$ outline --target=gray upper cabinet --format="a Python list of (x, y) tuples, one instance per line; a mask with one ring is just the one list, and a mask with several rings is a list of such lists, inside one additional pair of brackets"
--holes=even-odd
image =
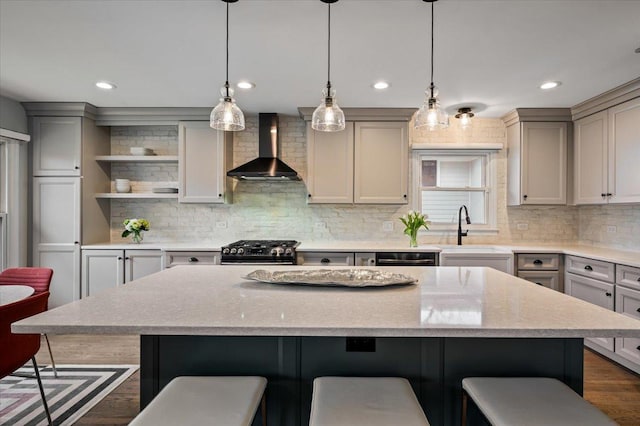
[(226, 171), (231, 167), (232, 159), (232, 134), (212, 129), (206, 121), (179, 122), (179, 158), (178, 162), (179, 184), (179, 203), (223, 203), (231, 201), (231, 185), (226, 175)]
[(507, 201), (508, 206), (527, 205), (566, 204), (567, 200), (566, 185), (567, 167), (567, 122), (522, 122), (511, 125), (507, 129), (508, 158)]
[(636, 203), (640, 202), (640, 175), (638, 171), (638, 159), (640, 159), (640, 98), (636, 98), (578, 120), (575, 122), (574, 189), (576, 204)]
[(32, 122), (33, 144), (33, 176), (81, 176), (82, 117), (53, 117), (34, 117)]
[(329, 133), (313, 131), (309, 123), (307, 127), (307, 147), (309, 171), (307, 177), (308, 203), (407, 204), (408, 166), (408, 122), (348, 122), (345, 131)]

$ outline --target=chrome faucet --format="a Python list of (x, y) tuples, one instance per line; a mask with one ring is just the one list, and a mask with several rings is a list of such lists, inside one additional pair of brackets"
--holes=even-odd
[(462, 245), (462, 237), (468, 235), (468, 230), (463, 232), (462, 229), (461, 224), (462, 212), (463, 208), (465, 212), (465, 219), (467, 224), (471, 224), (471, 223), (466, 205), (464, 205), (460, 207), (458, 217), (458, 224), (457, 241), (457, 245)]

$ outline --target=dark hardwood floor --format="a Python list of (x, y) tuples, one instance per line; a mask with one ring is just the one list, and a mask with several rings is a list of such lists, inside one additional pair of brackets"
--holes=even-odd
[[(584, 387), (584, 398), (599, 408), (622, 426), (636, 426), (640, 424), (640, 377), (595, 353), (585, 349)], [(111, 336), (61, 335), (49, 337), (56, 362), (60, 364), (139, 364), (139, 336)], [(139, 371), (128, 379), (79, 420), (75, 425), (126, 425), (137, 414), (139, 405)], [(47, 365), (50, 361), (43, 338), (43, 344), (37, 356), (38, 363)]]

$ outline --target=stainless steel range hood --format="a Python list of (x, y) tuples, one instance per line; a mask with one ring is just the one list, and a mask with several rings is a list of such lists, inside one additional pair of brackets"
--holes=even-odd
[(278, 158), (279, 147), (278, 120), (278, 115), (274, 113), (259, 113), (259, 157), (227, 172), (228, 176), (238, 179), (249, 180), (300, 180), (300, 178), (295, 170)]

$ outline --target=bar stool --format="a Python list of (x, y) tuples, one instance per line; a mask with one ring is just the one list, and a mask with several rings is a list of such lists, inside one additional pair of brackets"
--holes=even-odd
[(467, 397), (471, 398), (489, 422), (494, 426), (511, 425), (541, 425), (574, 425), (579, 426), (613, 425), (617, 424), (598, 409), (582, 398), (570, 388), (559, 380), (551, 378), (525, 377), (475, 377), (462, 379), (463, 395), (462, 424), (466, 426)]
[(309, 426), (387, 426), (392, 425), (415, 426), (429, 426), (428, 421), (408, 381), (404, 378), (390, 377), (319, 377), (314, 380), (311, 412)]
[(266, 408), (264, 394), (267, 382), (264, 377), (250, 376), (187, 376), (173, 378), (140, 414), (130, 424), (130, 426), (173, 426), (177, 425), (186, 426), (193, 425), (250, 426), (255, 415), (258, 405), (262, 405), (262, 413), (263, 425), (266, 425)]

